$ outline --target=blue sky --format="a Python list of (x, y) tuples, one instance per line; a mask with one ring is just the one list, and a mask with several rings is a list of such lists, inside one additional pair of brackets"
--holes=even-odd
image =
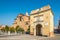
[(22, 13), (25, 14), (27, 10), (28, 11), (29, 15), (31, 11), (36, 9), (40, 8), (49, 4), (51, 7), (52, 11), (54, 15), (54, 25), (57, 26), (58, 24), (58, 22), (60, 14), (60, 0), (0, 0), (0, 25), (13, 25), (11, 24), (15, 21), (14, 20), (18, 14)]

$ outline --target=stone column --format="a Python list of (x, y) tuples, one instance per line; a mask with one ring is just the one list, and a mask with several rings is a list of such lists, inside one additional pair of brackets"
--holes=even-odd
[(36, 26), (34, 26), (34, 36), (36, 36)]
[(54, 37), (54, 27), (52, 26), (50, 26), (50, 30), (49, 35), (50, 37)]

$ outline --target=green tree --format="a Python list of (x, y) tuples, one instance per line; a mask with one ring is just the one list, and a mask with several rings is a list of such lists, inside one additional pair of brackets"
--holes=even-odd
[(27, 33), (30, 33), (30, 25), (27, 30)]
[(15, 32), (15, 28), (14, 27), (10, 27), (10, 29), (9, 29), (11, 33), (14, 32)]
[(24, 30), (24, 29), (19, 26), (16, 27), (16, 32), (22, 32), (23, 34)]
[(8, 32), (9, 30), (9, 26), (6, 25), (5, 28), (5, 32)]

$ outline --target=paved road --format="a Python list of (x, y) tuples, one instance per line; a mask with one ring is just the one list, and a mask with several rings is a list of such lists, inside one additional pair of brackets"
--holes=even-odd
[(0, 40), (60, 40), (60, 34), (56, 34), (55, 37), (47, 37), (35, 36), (29, 35), (23, 34), (25, 35), (14, 35), (8, 36), (6, 35), (0, 36)]

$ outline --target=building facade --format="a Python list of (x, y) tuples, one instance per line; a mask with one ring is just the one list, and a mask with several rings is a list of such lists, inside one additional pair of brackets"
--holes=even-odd
[(29, 22), (30, 20), (27, 12), (26, 11), (26, 15), (20, 14), (18, 15), (13, 24), (13, 27), (17, 28), (15, 27), (19, 26), (25, 30), (23, 31), (27, 31), (27, 30), (29, 26)]
[(49, 5), (47, 6), (45, 6), (39, 9), (31, 11), (30, 18), (30, 34), (33, 34), (34, 36), (39, 35), (49, 36), (53, 36), (54, 32), (54, 27), (53, 18), (53, 14)]

